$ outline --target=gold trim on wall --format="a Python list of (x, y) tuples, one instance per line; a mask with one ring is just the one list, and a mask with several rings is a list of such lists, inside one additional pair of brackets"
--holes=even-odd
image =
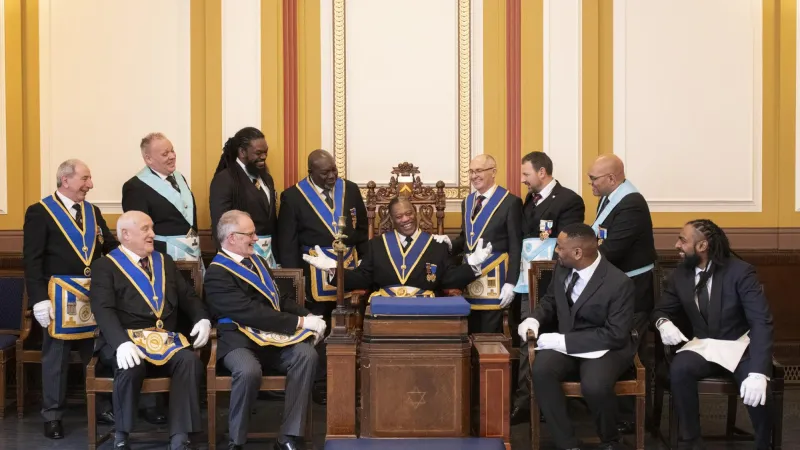
[[(459, 166), (458, 185), (445, 187), (445, 194), (448, 199), (465, 199), (471, 189), (469, 179), (469, 164), (471, 156), (471, 0), (458, 0), (458, 45), (459, 115), (458, 156)], [(346, 40), (346, 19), (345, 14), (346, 0), (333, 0), (333, 47), (334, 121), (334, 156), (339, 176), (346, 179)]]

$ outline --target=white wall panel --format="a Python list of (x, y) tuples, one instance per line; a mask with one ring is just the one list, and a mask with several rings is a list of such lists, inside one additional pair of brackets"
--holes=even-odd
[[(239, 130), (247, 126), (262, 128), (261, 119), (261, 0), (222, 0), (222, 96), (223, 118), (223, 141), (232, 136)], [(271, 137), (267, 136), (268, 144)]]
[[(108, 213), (121, 213), (121, 185), (143, 166), (139, 146), (140, 139), (149, 132), (161, 131), (170, 138), (178, 154), (178, 168), (189, 180), (191, 172), (190, 149), (190, 0), (147, 0), (125, 1), (91, 0), (40, 0), (40, 85), (42, 196), (52, 192), (56, 186), (55, 173), (59, 163), (69, 158), (81, 158), (91, 167), (95, 187), (88, 198)], [(87, 17), (97, 18), (87, 22)]]
[(652, 211), (761, 211), (762, 55), (762, 5), (760, 0), (678, 0), (662, 1), (614, 0), (614, 150), (626, 163), (627, 175), (649, 201)]

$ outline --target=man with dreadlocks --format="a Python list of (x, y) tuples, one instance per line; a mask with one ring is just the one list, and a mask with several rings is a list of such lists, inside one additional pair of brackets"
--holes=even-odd
[(212, 223), (212, 235), (217, 236), (216, 227), (219, 220), (224, 213), (231, 210), (240, 210), (249, 213), (255, 225), (258, 241), (254, 247), (257, 254), (268, 261), (269, 266), (274, 268), (278, 260), (277, 252), (273, 252), (272, 242), (276, 242), (277, 220), (277, 193), (265, 162), (268, 154), (268, 146), (263, 133), (255, 127), (244, 127), (225, 143), (220, 160), (210, 186), (209, 200)]
[[(674, 357), (670, 366), (670, 382), (678, 413), (681, 435), (688, 449), (704, 449), (701, 438), (697, 381), (705, 377), (732, 374), (740, 386), (740, 393), (752, 421), (757, 449), (770, 449), (772, 422), (770, 411), (765, 405), (769, 402), (768, 383), (772, 370), (773, 336), (773, 317), (753, 266), (734, 256), (725, 233), (710, 220), (701, 219), (689, 222), (683, 228), (675, 245), (682, 260), (670, 278), (652, 317), (665, 345), (678, 345), (687, 341)], [(672, 321), (688, 317), (694, 336), (690, 342)]]

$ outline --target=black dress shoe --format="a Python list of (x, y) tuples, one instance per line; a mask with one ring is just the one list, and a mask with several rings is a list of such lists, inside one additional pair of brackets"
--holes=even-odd
[(318, 388), (312, 388), (312, 400), (316, 403), (320, 405), (327, 405), (327, 391), (326, 387)]
[(131, 450), (131, 448), (127, 440), (115, 443), (114, 447), (114, 450)]
[(620, 434), (634, 434), (635, 432), (635, 424), (634, 422), (626, 421), (621, 421), (617, 423), (617, 428)]
[(283, 443), (277, 442), (275, 443), (273, 449), (276, 450), (297, 450), (298, 448), (295, 442), (293, 441), (288, 441)]
[(167, 446), (167, 450), (194, 450), (189, 441), (185, 441), (181, 446), (176, 449), (174, 448), (169, 444)]
[(526, 423), (530, 421), (530, 410), (526, 408), (523, 408), (516, 406), (512, 410), (510, 416), (510, 422), (512, 426), (517, 425), (522, 423)]
[(228, 446), (228, 450), (242, 450), (245, 448), (241, 445), (238, 445), (233, 442), (229, 442)]
[(115, 417), (112, 411), (107, 411), (97, 415), (96, 419), (98, 424), (109, 425), (114, 425), (115, 423)]
[(147, 408), (140, 412), (141, 417), (146, 421), (151, 424), (158, 425), (162, 425), (167, 423), (167, 418), (165, 414), (159, 410), (155, 408)]
[(44, 436), (50, 439), (60, 439), (64, 438), (64, 433), (62, 423), (60, 420), (52, 420), (44, 423)]

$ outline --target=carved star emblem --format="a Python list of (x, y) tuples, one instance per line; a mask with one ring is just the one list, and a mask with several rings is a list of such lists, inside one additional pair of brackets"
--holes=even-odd
[(421, 405), (425, 404), (425, 398), (426, 392), (421, 391), (415, 387), (414, 391), (407, 392), (407, 402), (413, 406), (415, 410)]

